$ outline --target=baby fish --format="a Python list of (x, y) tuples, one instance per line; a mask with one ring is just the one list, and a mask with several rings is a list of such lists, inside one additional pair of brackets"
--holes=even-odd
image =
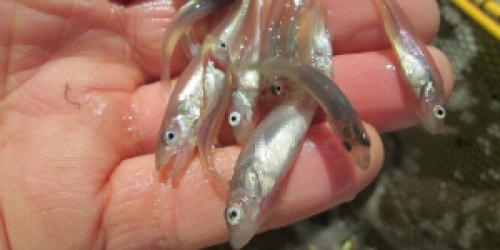
[[(223, 120), (225, 112), (230, 104), (229, 113), (234, 115), (234, 108), (239, 106), (241, 102), (249, 101), (253, 109), (253, 99), (256, 95), (259, 78), (258, 72), (252, 71), (231, 71), (230, 77), (235, 83), (226, 84), (228, 92), (224, 92), (223, 97), (219, 98), (219, 110), (214, 110), (212, 114), (207, 116), (202, 122), (213, 126), (206, 126), (200, 131), (199, 138), (201, 138), (198, 148), (201, 162), (204, 168), (210, 170), (210, 175), (216, 180), (223, 184), (227, 185), (227, 181), (215, 171), (215, 167), (211, 158), (213, 145), (212, 144), (217, 135), (218, 128)], [(221, 40), (226, 41), (229, 53), (231, 63), (238, 62), (242, 60), (249, 61), (256, 61), (256, 52), (259, 48), (258, 44), (259, 38), (260, 21), (259, 21), (262, 4), (262, 0), (242, 0), (238, 8), (235, 12), (234, 17), (231, 22), (228, 22), (224, 32), (221, 35)], [(242, 112), (240, 117), (242, 122), (250, 113)], [(232, 102), (226, 102), (227, 93), (229, 92)], [(252, 97), (252, 89), (256, 90)], [(234, 121), (230, 121), (230, 125), (234, 125)], [(237, 88), (233, 92), (233, 85)], [(254, 131), (252, 126), (251, 131)]]
[(276, 198), (278, 187), (289, 168), (292, 164), (303, 140), (313, 116), (315, 103), (308, 98), (294, 98), (295, 105), (281, 105), (271, 111), (258, 126), (241, 152), (236, 165), (230, 185), (230, 192), (225, 213), (225, 217), (230, 233), (230, 243), (233, 248), (240, 249), (252, 238), (262, 224), (266, 222), (272, 210), (270, 206)]
[[(236, 141), (240, 144), (244, 144), (256, 127), (257, 119), (257, 114), (254, 112), (256, 104), (256, 99), (258, 94), (260, 81), (260, 76), (258, 72), (251, 70), (236, 70), (234, 73), (235, 88), (232, 94), (231, 104), (228, 111), (228, 123), (232, 128)], [(252, 62), (257, 62), (259, 58), (259, 54), (261, 41), (262, 14), (263, 0), (254, 0), (250, 7), (246, 22), (247, 26), (242, 35), (247, 38), (247, 42), (240, 45), (240, 52), (238, 58), (233, 58), (233, 62), (243, 61)]]
[(225, 53), (227, 53), (224, 43), (215, 43), (213, 39), (207, 37), (207, 42), (205, 43), (201, 53), (189, 64), (185, 71), (191, 74), (183, 73), (175, 86), (167, 107), (161, 128), (156, 150), (156, 167), (159, 171), (175, 158), (173, 165), (169, 173), (169, 180), (171, 180), (176, 174), (192, 157), (196, 143), (196, 135), (199, 128), (201, 113), (203, 109), (214, 105), (212, 96), (217, 96), (224, 87), (224, 81), (225, 77), (223, 69), (227, 63)]
[[(240, 70), (234, 73), (233, 79), (235, 88), (232, 94), (232, 100), (228, 112), (228, 123), (233, 129), (233, 133), (238, 143), (244, 144), (256, 126), (257, 116), (254, 112), (256, 98), (258, 94), (260, 77), (258, 72), (249, 70)], [(243, 0), (242, 10), (247, 10), (247, 14), (244, 18), (245, 27), (238, 31), (239, 36), (245, 39), (237, 46), (232, 46), (230, 56), (232, 61), (235, 62), (240, 60), (254, 62), (258, 62), (261, 39), (261, 18), (262, 0)], [(200, 46), (197, 41), (193, 37), (193, 33), (191, 31), (183, 33), (182, 40), (183, 47), (188, 57), (196, 54), (199, 50)]]
[[(237, 87), (233, 93), (232, 104), (229, 109), (228, 123), (233, 129), (233, 133), (238, 143), (243, 145), (247, 141), (257, 125), (258, 115), (256, 112), (257, 106), (257, 97), (262, 90), (260, 88), (260, 75), (256, 70), (236, 69), (235, 78)], [(279, 1), (273, 1), (270, 9), (274, 10), (272, 15), (268, 17), (269, 20), (266, 26), (269, 29), (263, 30), (262, 28), (263, 22), (262, 11), (258, 10), (253, 11), (255, 18), (254, 24), (256, 28), (253, 31), (254, 43), (253, 45), (242, 58), (245, 62), (257, 62), (260, 57), (269, 57), (275, 47), (270, 46), (280, 35), (276, 33), (281, 30), (278, 23), (285, 25), (288, 21), (282, 22), (278, 20), (290, 20), (295, 13), (293, 13), (288, 16), (283, 16), (282, 8), (290, 9), (294, 7), (296, 11), (296, 4), (285, 6)], [(280, 95), (275, 91), (271, 91), (276, 96)], [(260, 53), (264, 51), (269, 53)]]
[(190, 26), (199, 20), (207, 16), (217, 10), (233, 2), (235, 0), (191, 0), (184, 4), (174, 18), (165, 34), (165, 37), (163, 47), (163, 67), (162, 74), (163, 82), (167, 84), (170, 82), (170, 67), (171, 57), (175, 47), (182, 34), (189, 31)]
[(373, 0), (383, 20), (384, 29), (389, 39), (398, 60), (399, 68), (401, 74), (412, 91), (414, 98), (414, 108), (418, 116), (427, 130), (432, 133), (438, 133), (444, 124), (444, 119), (446, 115), (445, 106), (444, 89), (441, 76), (435, 63), (423, 42), (419, 39), (413, 26), (399, 5), (394, 0)]
[[(214, 50), (226, 49), (231, 61), (233, 56), (238, 54), (240, 44), (244, 43), (246, 39), (237, 33), (243, 29), (245, 18), (250, 6), (256, 1), (248, 0), (243, 0), (237, 5), (232, 5), (228, 15), (219, 23), (209, 35), (212, 41), (208, 43), (213, 50), (204, 50), (193, 59), (180, 77), (171, 96), (161, 128), (156, 151), (156, 167), (160, 170), (164, 167), (175, 157), (174, 164), (169, 174), (169, 179), (173, 178), (179, 169), (186, 164), (193, 155), (199, 133), (202, 109), (206, 107), (212, 107), (219, 98), (213, 98), (220, 95), (226, 85), (225, 80), (224, 69), (228, 62), (222, 62), (225, 60), (209, 60), (213, 55), (217, 55)], [(214, 167), (203, 163), (211, 163), (209, 159), (202, 159), (202, 166), (213, 176), (216, 172)], [(204, 146), (203, 148), (210, 148), (211, 144), (215, 138), (210, 138), (201, 135), (205, 142), (210, 142), (210, 146)], [(207, 122), (211, 123), (215, 122), (212, 117), (206, 116)], [(215, 180), (221, 180), (221, 176)], [(209, 137), (214, 135), (210, 133)]]
[[(332, 76), (332, 58), (333, 54), (330, 42), (330, 35), (326, 27), (323, 16), (317, 13), (322, 13), (320, 9), (322, 5), (315, 1), (312, 8), (317, 8), (317, 11), (309, 11), (305, 13), (297, 37), (297, 42), (299, 57), (304, 65), (311, 65), (326, 76)], [(326, 88), (324, 89), (332, 89), (332, 93), (336, 92), (341, 104), (337, 104), (340, 110), (336, 111), (334, 107), (329, 108), (330, 119), (337, 117), (345, 117), (341, 120), (337, 120), (337, 125), (334, 126), (334, 131), (340, 132), (344, 140), (343, 145), (349, 153), (350, 158), (358, 166), (364, 169), (368, 168), (370, 164), (370, 155), (369, 151), (370, 141), (360, 121), (347, 100), (336, 86), (333, 88)], [(341, 113), (344, 108), (344, 115), (334, 115), (334, 113)], [(317, 35), (315, 36), (310, 36), (311, 30)], [(320, 76), (326, 84), (327, 78)], [(339, 125), (338, 122), (342, 123), (343, 120), (346, 125)], [(351, 115), (351, 118), (345, 118)]]
[[(300, 88), (296, 88), (292, 85), (282, 104), (273, 109), (257, 127), (252, 136), (244, 147), (237, 161), (233, 177), (230, 183), (230, 191), (225, 213), (225, 217), (230, 233), (230, 242), (232, 247), (236, 249), (242, 248), (253, 236), (256, 232), (268, 219), (272, 212), (272, 206), (277, 196), (278, 188), (281, 184), (284, 177), (292, 164), (303, 141), (317, 106), (316, 102)], [(297, 24), (299, 9), (303, 7), (302, 1), (282, 1), (272, 7), (275, 8), (289, 7), (296, 4), (295, 20), (283, 19), (279, 22), (286, 24), (275, 28), (291, 27)], [(306, 43), (312, 47), (306, 48), (309, 56), (319, 54), (324, 56), (328, 54), (328, 59), (322, 61), (331, 61), (331, 47), (318, 47), (316, 43)], [(295, 32), (289, 32), (294, 29), (287, 29), (283, 36), (277, 37), (275, 41), (283, 46), (292, 42), (283, 43), (279, 40), (296, 40), (299, 35)], [(296, 47), (279, 47), (269, 48), (272, 55), (275, 49), (288, 50), (290, 55), (295, 55)], [(308, 35), (312, 37), (316, 35), (323, 36), (327, 34), (319, 30), (304, 26), (304, 28), (309, 28)], [(312, 8), (307, 12), (311, 11), (322, 17), (321, 8)], [(305, 16), (300, 18), (300, 23), (308, 23)], [(331, 65), (325, 73), (331, 73)], [(313, 27), (324, 27), (319, 24)], [(322, 24), (323, 19), (317, 20)], [(325, 37), (317, 37), (321, 40)]]
[(225, 70), (225, 83), (222, 87), (219, 94), (212, 97), (214, 99), (214, 103), (210, 106), (205, 107), (202, 112), (202, 116), (200, 120), (200, 125), (197, 138), (199, 158), (206, 173), (220, 183), (226, 185), (227, 181), (218, 173), (214, 166), (212, 157), (213, 151), (213, 147), (212, 145), (217, 136), (227, 109), (230, 103), (233, 86), (232, 72), (227, 64), (229, 61), (229, 54), (225, 52), (223, 59), (219, 61), (219, 68)]
[(350, 155), (352, 160), (361, 168), (367, 168), (370, 163), (370, 152), (369, 154), (370, 140), (362, 123), (357, 114), (346, 97), (333, 81), (313, 67), (306, 65), (290, 64), (287, 60), (279, 59), (269, 59), (263, 61), (257, 65), (250, 65), (250, 68), (257, 69), (260, 73), (269, 77), (276, 75), (281, 75), (304, 88), (319, 104), (328, 114), (333, 131), (340, 135), (343, 139), (343, 145)]

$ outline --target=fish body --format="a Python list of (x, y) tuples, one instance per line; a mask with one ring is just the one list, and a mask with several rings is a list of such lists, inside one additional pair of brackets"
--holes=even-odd
[[(235, 138), (238, 143), (243, 144), (246, 142), (256, 126), (258, 117), (255, 111), (256, 107), (256, 99), (259, 93), (260, 79), (259, 73), (253, 70), (236, 70), (234, 73), (235, 88), (232, 94), (231, 103), (228, 110), (228, 124), (232, 127)], [(241, 49), (239, 57), (233, 57), (232, 62), (244, 61), (251, 62), (257, 62), (259, 59), (262, 29), (262, 14), (263, 0), (252, 0), (253, 2), (249, 10), (246, 23), (247, 27), (244, 31), (244, 35), (246, 43), (240, 45)]]
[(292, 164), (304, 138), (314, 113), (313, 109), (316, 104), (311, 102), (309, 98), (294, 99), (297, 105), (281, 105), (272, 110), (259, 124), (251, 137), (241, 152), (236, 164), (235, 172), (230, 183), (230, 190), (225, 216), (230, 232), (230, 242), (233, 248), (238, 249), (243, 247), (267, 220), (272, 211), (272, 205), (276, 197), (280, 185), (288, 169)]
[(358, 117), (357, 113), (351, 105), (348, 99), (331, 79), (312, 66), (300, 64), (291, 64), (288, 60), (278, 59), (265, 60), (256, 65), (250, 66), (251, 68), (255, 67), (261, 74), (271, 77), (275, 75), (279, 75), (285, 77), (295, 84), (299, 85), (307, 91), (320, 106), (324, 109), (328, 116), (333, 130), (343, 138), (343, 144), (356, 164), (362, 168), (367, 168), (370, 163), (370, 140), (362, 122)]
[[(297, 38), (287, 42), (283, 42), (277, 39), (271, 43), (270, 47), (264, 50), (270, 51), (268, 58), (259, 65), (259, 72), (269, 79), (279, 75), (288, 78), (289, 82), (302, 87), (322, 106), (329, 116), (332, 127), (344, 140), (343, 144), (353, 162), (365, 170), (370, 164), (370, 155), (369, 151), (370, 141), (362, 123), (348, 100), (338, 87), (332, 81), (332, 52), (330, 36), (325, 24), (320, 2), (311, 2), (309, 9), (302, 15), (299, 27), (291, 25), (285, 27), (289, 34)], [(283, 50), (272, 49), (278, 45), (282, 48), (288, 48), (296, 46), (296, 50), (287, 49)], [(273, 15), (284, 15), (280, 12)], [(270, 24), (282, 23), (274, 21)]]
[(256, 101), (259, 92), (260, 74), (254, 70), (240, 70), (235, 73), (236, 88), (232, 94), (232, 101), (228, 111), (228, 123), (232, 128), (236, 141), (240, 144), (246, 143), (253, 132), (257, 124)]
[[(188, 163), (194, 154), (199, 135), (205, 142), (212, 143), (215, 138), (208, 138), (203, 134), (199, 134), (200, 127), (207, 128), (203, 123), (214, 123), (214, 117), (204, 116), (202, 121), (202, 112), (210, 113), (210, 107), (219, 106), (220, 96), (225, 90), (225, 73), (224, 66), (230, 62), (222, 62), (221, 56), (216, 56), (221, 48), (219, 45), (223, 45), (227, 59), (232, 60), (237, 58), (248, 39), (239, 33), (244, 27), (247, 15), (255, 1), (251, 0), (242, 0), (239, 4), (231, 5), (228, 14), (214, 29), (207, 37), (202, 47), (211, 49), (201, 49), (181, 75), (171, 95), (160, 130), (156, 151), (156, 167), (159, 171), (175, 158), (174, 164), (169, 173), (169, 178), (172, 179), (180, 168)], [(202, 165), (213, 175), (213, 166)], [(209, 163), (209, 159), (204, 159), (202, 163)], [(204, 145), (203, 150), (211, 148)], [(203, 155), (208, 155), (208, 152), (203, 152)], [(212, 132), (211, 137), (216, 136)]]
[[(238, 158), (231, 182), (229, 195), (225, 213), (225, 219), (229, 229), (231, 246), (236, 249), (242, 248), (268, 219), (272, 212), (272, 206), (278, 194), (278, 190), (288, 170), (293, 163), (314, 115), (317, 105), (301, 88), (292, 88), (281, 103), (270, 112), (259, 124), (243, 148)], [(278, 5), (275, 0), (271, 9), (271, 13), (279, 8), (295, 5), (293, 10), (295, 19), (291, 19), (279, 14), (274, 15), (276, 22), (286, 23), (286, 25), (273, 27), (276, 30), (268, 29), (273, 33), (266, 42), (271, 40), (282, 45), (270, 47), (268, 55), (277, 55), (277, 49), (290, 55), (296, 55), (297, 47), (281, 47), (293, 42), (282, 42), (281, 39), (294, 40), (298, 36), (294, 29), (279, 30), (279, 28), (291, 27), (297, 24), (299, 11), (306, 4), (301, 1), (281, 1)], [(308, 51), (326, 54), (330, 51), (329, 59), (331, 63), (331, 47), (327, 47), (325, 52), (325, 47), (315, 47)], [(309, 35), (325, 35), (326, 33), (313, 29)], [(326, 73), (331, 73), (331, 65)], [(321, 16), (322, 11), (315, 13)], [(310, 47), (318, 44), (311, 43)], [(311, 9), (311, 11), (318, 11), (318, 9)]]
[(170, 67), (171, 57), (178, 40), (180, 39), (181, 35), (188, 31), (191, 25), (226, 5), (230, 4), (235, 0), (190, 0), (184, 5), (183, 5), (174, 18), (168, 29), (165, 33), (165, 37), (163, 47), (163, 53), (162, 60), (163, 58), (162, 79), (164, 84), (169, 84), (170, 80)]
[[(205, 106), (202, 112), (197, 137), (198, 152), (201, 163), (206, 173), (220, 183), (225, 185), (227, 182), (217, 171), (213, 164), (212, 154), (213, 146), (213, 142), (217, 136), (223, 121), (226, 111), (231, 99), (231, 95), (233, 88), (233, 75), (230, 66), (228, 65), (230, 61), (228, 51), (225, 49), (219, 49), (212, 52), (209, 51), (210, 55), (215, 56), (215, 58), (208, 62), (217, 61), (217, 68), (224, 71), (224, 83), (216, 94), (209, 96), (214, 100), (211, 101), (209, 106)], [(208, 44), (217, 44), (221, 45), (220, 41), (213, 40), (213, 42)], [(210, 84), (210, 81), (202, 81)], [(217, 54), (213, 52), (220, 52)], [(212, 37), (207, 37), (207, 39)], [(204, 45), (208, 42), (206, 41)]]
[(444, 124), (444, 119), (446, 114), (444, 106), (445, 102), (443, 82), (436, 64), (432, 58), (425, 45), (418, 37), (413, 26), (399, 5), (394, 0), (373, 0), (383, 20), (384, 29), (391, 43), (394, 52), (398, 60), (398, 67), (402, 76), (413, 94), (413, 105), (418, 116), (427, 130), (432, 133), (438, 133)]
[[(201, 122), (201, 129), (199, 135), (198, 145), (200, 160), (204, 169), (206, 169), (211, 176), (221, 184), (227, 185), (227, 181), (217, 172), (212, 160), (213, 148), (213, 143), (215, 140), (227, 109), (231, 112), (234, 105), (229, 108), (230, 104), (235, 104), (233, 92), (241, 93), (243, 97), (248, 98), (250, 92), (242, 91), (242, 87), (258, 83), (258, 76), (257, 72), (241, 71), (234, 72), (228, 68), (227, 72), (230, 73), (230, 82), (226, 81), (226, 87), (219, 98), (215, 98), (217, 108), (211, 111), (207, 110), (207, 114)], [(227, 45), (229, 61), (232, 63), (242, 60), (257, 60), (252, 56), (258, 48), (258, 37), (253, 37), (259, 34), (259, 15), (262, 4), (262, 0), (242, 0), (239, 6), (236, 10), (232, 20), (225, 25), (219, 39)], [(233, 85), (237, 86), (237, 89), (233, 90)], [(232, 102), (228, 101), (232, 99)]]
[[(235, 72), (233, 79), (235, 88), (232, 94), (232, 100), (228, 112), (228, 124), (232, 127), (235, 138), (238, 143), (244, 144), (255, 128), (258, 118), (256, 113), (254, 112), (256, 104), (256, 99), (259, 93), (259, 89), (260, 75), (255, 70), (240, 70)], [(241, 10), (247, 11), (247, 15), (243, 16), (245, 25), (239, 32), (239, 36), (245, 40), (240, 40), (239, 46), (232, 46), (230, 55), (232, 63), (242, 60), (252, 62), (258, 62), (261, 40), (262, 10), (263, 0), (254, 0), (252, 1), (244, 0), (241, 6)], [(199, 52), (200, 46), (193, 37), (192, 32), (185, 32), (183, 36), (183, 47), (189, 58)]]
[(174, 88), (169, 101), (161, 127), (156, 150), (156, 168), (160, 170), (173, 160), (174, 163), (169, 173), (169, 178), (173, 178), (181, 167), (185, 165), (192, 158), (196, 144), (197, 132), (199, 128), (201, 114), (204, 106), (214, 105), (206, 102), (214, 102), (212, 96), (217, 96), (222, 90), (224, 86), (225, 76), (224, 72), (216, 67), (212, 61), (209, 61), (205, 67), (202, 62), (204, 60), (201, 54), (191, 61), (185, 71), (191, 74), (182, 74)]

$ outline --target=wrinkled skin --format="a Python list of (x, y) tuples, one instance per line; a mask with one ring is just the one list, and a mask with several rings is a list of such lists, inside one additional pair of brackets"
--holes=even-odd
[[(167, 99), (159, 92), (160, 50), (164, 30), (175, 12), (168, 1), (132, 3), (125, 6), (103, 0), (67, 1), (1, 0), (0, 6), (0, 167), (0, 248), (31, 249), (75, 249), (102, 248), (117, 249), (198, 248), (227, 240), (227, 230), (222, 216), (226, 195), (215, 191), (196, 159), (183, 175), (175, 189), (166, 185), (155, 169), (153, 151)], [(401, 95), (403, 83), (398, 80), (397, 73), (385, 66), (394, 63), (374, 7), (363, 0), (331, 0), (330, 7), (338, 13), (329, 20), (330, 27), (336, 30), (334, 41), (338, 55), (334, 59), (336, 80), (358, 110), (362, 118), (370, 124), (368, 131), (372, 140), (372, 164), (366, 172), (350, 167), (322, 151), (331, 147), (333, 136), (321, 118), (312, 127), (295, 165), (290, 174), (288, 183), (268, 228), (284, 225), (332, 207), (351, 199), (375, 178), (382, 164), (383, 152), (377, 132), (401, 129), (415, 124), (418, 120)], [(409, 0), (400, 2), (426, 43), (435, 35), (438, 24), (436, 3), (432, 0)], [(217, 151), (215, 157), (221, 172), (229, 177), (240, 147), (228, 146)], [(446, 93), (450, 95), (452, 83), (450, 67), (444, 56), (436, 50), (431, 50), (443, 77)], [(174, 74), (186, 65), (180, 51), (175, 51)], [(380, 79), (384, 84), (373, 84), (373, 79)]]

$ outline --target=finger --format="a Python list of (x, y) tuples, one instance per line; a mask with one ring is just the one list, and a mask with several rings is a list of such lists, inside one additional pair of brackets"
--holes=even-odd
[[(361, 117), (380, 131), (391, 131), (409, 127), (416, 124), (418, 120), (409, 102), (405, 101), (403, 94), (407, 89), (398, 72), (394, 70), (395, 60), (390, 50), (359, 53), (339, 56), (334, 56), (334, 75), (335, 81), (360, 113)], [(167, 100), (162, 95), (159, 84), (153, 84), (140, 87), (133, 95), (132, 102), (135, 109), (136, 125), (141, 134), (140, 145), (144, 152), (153, 152)], [(446, 95), (450, 95), (453, 84), (451, 67), (445, 56), (439, 50), (431, 48), (431, 54), (434, 58), (443, 77)]]
[[(360, 0), (340, 1), (342, 0), (332, 1), (326, 0), (328, 8), (333, 13), (327, 16), (330, 31), (334, 39), (334, 49), (336, 54), (340, 54), (389, 48), (390, 44), (385, 34), (383, 27), (381, 18), (378, 14), (372, 1)], [(439, 11), (437, 1), (433, 0), (395, 0), (402, 8), (402, 9), (414, 26), (419, 37), (428, 43), (437, 33), (439, 26)]]
[[(327, 23), (332, 34), (335, 53), (342, 54), (388, 48), (389, 43), (384, 32), (380, 19), (372, 2), (365, 0), (325, 0), (328, 12)], [(164, 32), (174, 15), (172, 1), (146, 1), (124, 9), (123, 13), (126, 32), (128, 39), (138, 51), (143, 66), (154, 75), (158, 76), (161, 65), (161, 45), (164, 38)], [(415, 27), (418, 35), (428, 43), (436, 34), (439, 24), (438, 6), (435, 0), (397, 0)], [(185, 65), (186, 61), (181, 51), (177, 49), (174, 55), (173, 72), (180, 73), (180, 69)]]
[[(226, 191), (221, 195), (207, 178), (197, 160), (192, 163), (183, 174), (179, 175), (179, 183), (174, 189), (160, 181), (154, 166), (154, 157), (150, 155), (129, 160), (120, 165), (111, 178), (111, 197), (104, 216), (107, 244), (111, 248), (131, 248), (144, 249), (164, 247), (174, 249), (194, 249), (226, 241), (228, 236), (223, 215), (226, 199)], [(369, 127), (368, 131), (373, 143), (371, 151), (372, 164), (365, 172), (350, 164), (347, 156), (338, 141), (330, 140), (332, 134), (325, 123), (312, 127), (287, 180), (283, 184), (284, 191), (277, 201), (277, 207), (267, 228), (279, 226), (319, 212), (351, 199), (375, 177), (379, 170), (383, 159), (383, 151), (380, 139), (373, 128)], [(239, 151), (235, 146), (218, 150), (216, 163), (220, 170), (226, 177), (230, 175)]]

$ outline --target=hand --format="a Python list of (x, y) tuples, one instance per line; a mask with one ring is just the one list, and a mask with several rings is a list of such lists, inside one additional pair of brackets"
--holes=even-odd
[[(173, 189), (160, 179), (154, 167), (154, 146), (166, 101), (159, 89), (160, 51), (164, 31), (175, 12), (169, 1), (143, 1), (125, 6), (103, 0), (71, 1), (3, 0), (0, 4), (0, 98), (0, 224), (0, 248), (31, 249), (35, 248), (56, 249), (108, 248), (112, 249), (197, 248), (221, 242), (228, 238), (223, 216), (225, 194), (220, 196), (202, 172), (196, 159), (179, 177), (179, 185)], [(323, 150), (331, 153), (330, 133), (323, 122), (313, 125), (287, 183), (286, 189), (268, 228), (290, 223), (350, 200), (376, 177), (383, 160), (383, 148), (377, 132), (392, 131), (415, 125), (418, 121), (402, 95), (403, 83), (389, 66), (395, 64), (373, 4), (364, 0), (330, 0), (329, 5), (334, 14), (328, 22), (335, 35), (335, 78), (369, 126), (372, 143), (372, 166), (366, 171), (337, 162), (335, 155), (322, 154)], [(401, 3), (422, 36), (428, 43), (437, 32), (439, 19), (436, 0), (408, 0)], [(217, 157), (221, 170), (229, 175), (241, 147), (229, 146), (218, 150)], [(431, 49), (446, 83), (446, 93), (450, 95), (452, 80), (450, 65), (444, 55), (436, 49)], [(180, 72), (185, 62), (177, 51), (175, 72)]]

